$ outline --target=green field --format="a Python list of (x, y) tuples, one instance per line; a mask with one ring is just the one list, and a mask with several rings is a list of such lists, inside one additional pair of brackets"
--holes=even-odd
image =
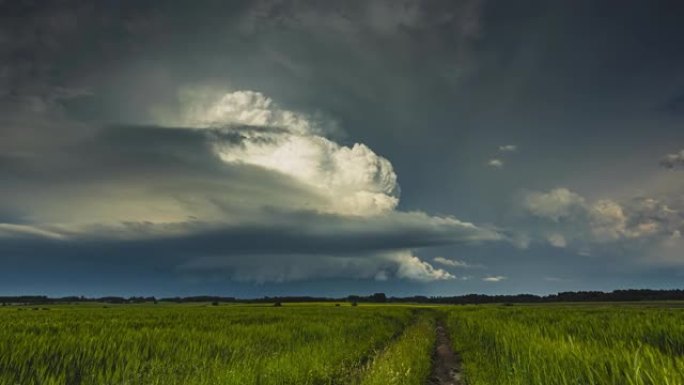
[(0, 309), (0, 384), (42, 385), (227, 384), (426, 384), (431, 371), (436, 324), (444, 324), (450, 333), (453, 347), (462, 357), (465, 384), (473, 385), (553, 385), (557, 384), (636, 385), (684, 385), (684, 310), (676, 306), (564, 305), (526, 306), (419, 306), (387, 305), (335, 306), (331, 304), (286, 305), (282, 307), (227, 305), (149, 305), (112, 306), (58, 305), (40, 308), (9, 306)]

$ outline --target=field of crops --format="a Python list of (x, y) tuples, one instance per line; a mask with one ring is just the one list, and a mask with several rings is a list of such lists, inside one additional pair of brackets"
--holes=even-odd
[(110, 306), (62, 305), (39, 308), (9, 306), (0, 308), (0, 384), (43, 385), (145, 385), (287, 384), (425, 385), (431, 374), (436, 324), (443, 324), (450, 333), (453, 347), (462, 357), (465, 384), (474, 385), (662, 385), (684, 385), (684, 309), (636, 306), (454, 306), (432, 307), (388, 305), (335, 306), (331, 304), (286, 305), (282, 307), (260, 306), (153, 305)]
[(464, 362), (464, 370), (470, 385), (557, 385), (584, 384), (607, 385), (684, 385), (684, 309), (663, 307), (607, 306), (594, 305), (578, 307), (549, 306), (545, 307), (468, 307), (449, 312), (448, 326), (452, 334), (452, 343), (461, 352)]
[(328, 305), (299, 307), (239, 307), (235, 306), (201, 307), (175, 306), (141, 306), (101, 308), (87, 307), (53, 307), (49, 310), (5, 311), (0, 312), (3, 327), (0, 332), (0, 384), (39, 384), (184, 384), (302, 384), (347, 383), (353, 380), (375, 354), (415, 319), (415, 310), (407, 307), (384, 308), (380, 311), (372, 307), (335, 307)]

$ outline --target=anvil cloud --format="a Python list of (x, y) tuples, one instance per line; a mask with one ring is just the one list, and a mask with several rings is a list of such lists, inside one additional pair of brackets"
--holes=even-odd
[[(399, 185), (390, 162), (359, 142), (345, 147), (323, 136), (330, 128), (301, 113), (285, 110), (261, 93), (250, 91), (226, 92), (204, 105), (194, 99), (181, 109), (177, 127), (123, 126), (100, 128), (67, 144), (70, 154), (38, 154), (28, 159), (14, 158), (15, 166), (51, 175), (50, 180), (16, 179), (14, 188), (21, 194), (3, 193), (3, 209), (19, 209), (21, 221), (1, 223), (0, 234), (15, 251), (16, 243), (45, 242), (60, 250), (63, 244), (95, 254), (105, 248), (121, 248), (138, 255), (149, 255), (152, 249), (159, 263), (175, 264), (182, 271), (224, 271), (227, 276), (239, 281), (285, 281), (325, 277), (390, 279), (394, 278), (424, 281), (449, 279), (454, 276), (410, 254), (413, 248), (464, 242), (498, 240), (498, 233), (449, 217), (432, 217), (420, 212), (397, 212)], [(44, 186), (33, 192), (27, 186), (32, 184)], [(30, 251), (21, 253), (31, 259)]]
[(0, 292), (7, 294), (162, 295), (219, 294), (240, 296), (373, 294), (415, 295), (606, 290), (629, 287), (680, 288), (684, 274), (684, 162), (684, 76), (683, 23), (684, 3), (675, 1), (411, 0), (325, 1), (277, 0), (166, 2), (68, 0), (58, 2), (18, 1), (0, 2), (0, 264)]

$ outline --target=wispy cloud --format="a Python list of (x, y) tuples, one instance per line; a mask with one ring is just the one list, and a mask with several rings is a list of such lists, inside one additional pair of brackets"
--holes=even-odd
[(508, 278), (504, 276), (488, 276), (483, 278), (482, 277), (482, 281), (487, 282), (499, 282), (504, 280)]
[(552, 276), (547, 276), (543, 278), (545, 280), (543, 281), (552, 282), (571, 282), (572, 280), (570, 279)]
[(491, 159), (487, 162), (487, 164), (488, 166), (499, 169), (503, 167), (504, 166), (504, 162), (501, 159), (495, 158)]
[(440, 257), (442, 256), (433, 258), (433, 262), (440, 264), (444, 266), (467, 269), (474, 268), (483, 268), (484, 266), (480, 264), (471, 264), (464, 261), (444, 258), (445, 257)]
[(499, 146), (499, 151), (504, 152), (514, 152), (518, 150), (518, 149), (517, 145), (511, 144), (506, 144), (508, 145), (503, 145)]

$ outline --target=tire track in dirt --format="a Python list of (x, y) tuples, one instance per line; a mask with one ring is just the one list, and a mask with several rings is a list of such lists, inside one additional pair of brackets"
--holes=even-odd
[(458, 354), (454, 352), (451, 346), (451, 342), (447, 331), (443, 324), (439, 322), (436, 328), (436, 340), (435, 349), (433, 353), (433, 367), (431, 375), (426, 385), (462, 385), (461, 376), (461, 360)]

